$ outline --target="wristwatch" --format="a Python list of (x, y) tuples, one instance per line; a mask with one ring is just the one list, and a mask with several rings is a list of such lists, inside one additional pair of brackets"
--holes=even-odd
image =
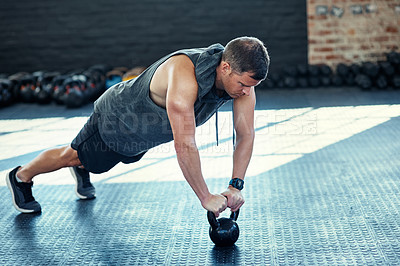
[(234, 178), (230, 180), (229, 185), (230, 185), (235, 188), (239, 190), (242, 190), (244, 186), (244, 180), (238, 178)]

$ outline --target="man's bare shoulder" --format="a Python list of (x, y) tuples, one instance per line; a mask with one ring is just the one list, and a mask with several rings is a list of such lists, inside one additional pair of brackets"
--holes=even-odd
[(168, 80), (168, 86), (167, 93), (171, 96), (169, 99), (174, 101), (181, 102), (189, 103), (194, 102), (197, 96), (197, 91), (198, 87), (197, 82), (195, 75), (195, 68), (190, 58), (185, 55), (178, 55), (171, 58), (171, 63)]
[(179, 54), (168, 59), (162, 64), (160, 66), (157, 70), (153, 79), (157, 83), (165, 84), (164, 87), (167, 88), (166, 84), (170, 84), (172, 80), (171, 79), (187, 80), (191, 80), (195, 79), (195, 68), (193, 63), (189, 57), (183, 54)]
[[(164, 108), (166, 107), (166, 101), (167, 91), (171, 91), (171, 88), (175, 89), (184, 88), (191, 88), (196, 89), (197, 83), (195, 77), (194, 65), (188, 56), (181, 54), (183, 55), (177, 55), (170, 58), (162, 64), (160, 66), (156, 71), (152, 79), (150, 86), (150, 96), (153, 101), (158, 105)], [(177, 93), (177, 95), (183, 95), (181, 93)], [(178, 97), (176, 96), (173, 98), (175, 99)]]
[(167, 63), (167, 68), (169, 69), (173, 69), (181, 71), (182, 70), (194, 70), (194, 65), (190, 58), (187, 56), (183, 54), (179, 54), (168, 59), (166, 63)]
[(176, 89), (179, 88), (188, 89), (189, 87), (193, 88), (197, 86), (197, 83), (195, 75), (195, 68), (193, 63), (188, 56), (181, 54), (183, 55), (177, 55), (170, 58), (165, 70), (168, 74), (168, 89), (175, 87)]

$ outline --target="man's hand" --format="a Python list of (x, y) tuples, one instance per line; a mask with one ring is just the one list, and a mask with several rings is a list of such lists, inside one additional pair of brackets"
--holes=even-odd
[(227, 207), (231, 208), (231, 211), (234, 212), (238, 210), (244, 203), (245, 202), (240, 190), (237, 189), (231, 186), (229, 186), (227, 190), (222, 193), (221, 194), (227, 198)]
[(202, 205), (205, 209), (214, 213), (216, 217), (218, 217), (220, 213), (224, 211), (227, 207), (227, 198), (219, 194), (210, 194), (206, 199), (201, 202)]

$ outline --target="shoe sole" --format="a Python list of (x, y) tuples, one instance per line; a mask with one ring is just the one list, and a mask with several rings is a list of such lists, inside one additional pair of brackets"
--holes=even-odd
[(14, 192), (10, 181), (10, 174), (9, 172), (6, 176), (6, 182), (9, 189), (11, 193), (12, 197), (12, 201), (15, 208), (19, 211), (23, 213), (32, 213), (39, 212), (41, 211), (37, 211), (25, 209), (21, 208), (16, 204)]
[(78, 198), (86, 200), (84, 199), (93, 199), (97, 196), (93, 195), (93, 197), (91, 197), (85, 196), (79, 193), (78, 190), (78, 182), (77, 177), (74, 170), (73, 171), (73, 167), (69, 167), (70, 172), (74, 179), (76, 184), (75, 187), (75, 194), (76, 194)]

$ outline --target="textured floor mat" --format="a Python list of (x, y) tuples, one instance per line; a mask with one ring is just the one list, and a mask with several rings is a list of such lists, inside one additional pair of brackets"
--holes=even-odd
[[(377, 107), (370, 113), (367, 106), (359, 111), (360, 115), (347, 120), (346, 115), (351, 109), (329, 109), (327, 113), (316, 113), (317, 131), (335, 121), (346, 121), (333, 129), (337, 139), (330, 141), (331, 136), (319, 131), (318, 139), (312, 139), (314, 133), (304, 136), (278, 133), (260, 136), (254, 154), (254, 162), (268, 170), (250, 171), (243, 191), (246, 200), (239, 217), (240, 236), (235, 246), (227, 248), (216, 248), (209, 239), (206, 213), (185, 181), (171, 181), (128, 182), (129, 178), (145, 172), (126, 170), (127, 182), (111, 183), (113, 177), (95, 182), (98, 198), (88, 201), (76, 200), (73, 185), (35, 185), (33, 191), (43, 210), (41, 215), (20, 214), (12, 207), (10, 194), (6, 186), (0, 186), (0, 265), (274, 265), (400, 265), (400, 118), (396, 115), (389, 115), (383, 120), (354, 134), (347, 134), (353, 124), (364, 123), (366, 115), (378, 119), (382, 116)], [(207, 182), (211, 191), (222, 191), (226, 186), (228, 178), (208, 178)], [(275, 167), (267, 167), (275, 157), (286, 156), (293, 158)], [(154, 156), (151, 167), (158, 171), (162, 170)], [(316, 110), (293, 110), (297, 115)], [(329, 144), (319, 147), (312, 145), (325, 140)], [(218, 173), (219, 169), (217, 165), (206, 171)], [(17, 157), (6, 162), (19, 162)], [(382, 96), (378, 101), (383, 102), (388, 99)], [(323, 100), (328, 102), (328, 96), (324, 94)], [(209, 155), (209, 160), (220, 160)], [(319, 100), (314, 96), (313, 100), (316, 104)], [(288, 118), (294, 124), (293, 116)], [(55, 172), (55, 177), (61, 173)]]

